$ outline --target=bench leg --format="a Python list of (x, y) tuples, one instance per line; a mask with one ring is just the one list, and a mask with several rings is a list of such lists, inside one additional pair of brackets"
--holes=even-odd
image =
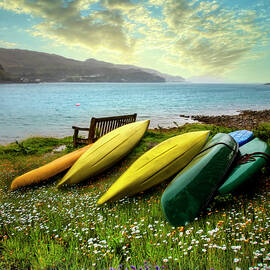
[(77, 142), (78, 134), (79, 130), (77, 129), (75, 129), (74, 132), (73, 139), (73, 143), (74, 147), (77, 147)]

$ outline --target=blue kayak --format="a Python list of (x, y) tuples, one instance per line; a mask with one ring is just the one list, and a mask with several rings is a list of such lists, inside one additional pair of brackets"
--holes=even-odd
[(239, 130), (229, 133), (230, 136), (234, 138), (233, 139), (237, 142), (239, 146), (241, 146), (252, 140), (254, 136), (252, 131), (246, 130)]

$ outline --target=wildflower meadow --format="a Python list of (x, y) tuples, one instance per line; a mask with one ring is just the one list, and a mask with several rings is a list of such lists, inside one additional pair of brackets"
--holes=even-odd
[[(160, 207), (160, 198), (169, 181), (133, 197), (127, 198), (99, 207), (95, 203), (109, 187), (130, 165), (138, 157), (154, 145), (176, 134), (194, 130), (211, 129), (213, 135), (218, 132), (228, 132), (232, 130), (215, 126), (193, 124), (167, 131), (160, 130), (147, 132), (143, 139), (133, 152), (115, 166), (102, 174), (78, 185), (57, 189), (56, 184), (64, 174), (60, 174), (42, 184), (9, 192), (9, 185), (16, 176), (42, 165), (72, 150), (71, 138), (49, 140), (39, 139), (0, 147), (0, 269), (143, 269), (270, 269), (269, 230), (270, 223), (269, 206), (269, 184), (270, 174), (269, 169), (265, 168), (257, 174), (255, 178), (233, 194), (217, 196), (193, 222), (183, 227), (172, 227), (166, 220)], [(63, 143), (69, 147), (63, 152), (55, 153), (51, 150)], [(259, 131), (255, 134), (260, 135)]]

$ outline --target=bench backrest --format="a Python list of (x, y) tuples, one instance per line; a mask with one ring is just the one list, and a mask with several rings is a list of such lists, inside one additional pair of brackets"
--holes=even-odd
[(97, 118), (93, 117), (91, 120), (89, 133), (88, 140), (90, 143), (95, 142), (98, 138), (115, 129), (119, 127), (136, 121), (137, 114), (136, 113), (131, 115), (126, 115), (109, 117)]

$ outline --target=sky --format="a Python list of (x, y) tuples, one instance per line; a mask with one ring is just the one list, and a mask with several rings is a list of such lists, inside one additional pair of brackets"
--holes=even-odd
[(264, 83), (270, 81), (270, 0), (218, 0), (214, 1), (196, 0), (53, 0), (0, 0), (0, 47), (24, 49), (57, 54), (70, 58), (80, 60), (85, 60), (89, 58), (120, 64), (130, 64), (142, 67), (155, 69), (161, 72), (180, 76), (193, 81), (212, 81), (234, 83)]

